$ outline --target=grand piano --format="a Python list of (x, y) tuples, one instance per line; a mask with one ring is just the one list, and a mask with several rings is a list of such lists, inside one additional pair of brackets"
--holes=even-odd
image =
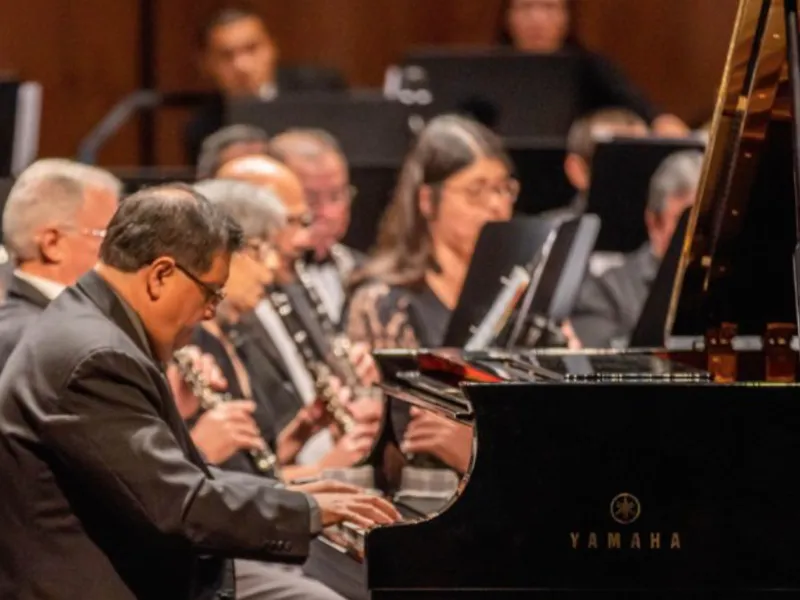
[[(713, 124), (699, 200), (690, 218), (671, 304), (668, 333), (683, 346), (615, 351), (399, 350), (375, 354), (383, 375), (382, 386), (392, 408), (386, 411), (382, 433), (370, 457), (376, 488), (397, 502), (405, 521), (364, 531), (345, 526), (329, 530), (314, 546), (306, 570), (349, 597), (378, 599), (506, 597), (563, 598), (759, 598), (800, 593), (800, 486), (796, 485), (800, 452), (800, 394), (796, 384), (797, 294), (795, 288), (799, 170), (797, 119), (800, 114), (796, 0), (741, 0)], [(404, 457), (397, 444), (408, 405), (419, 406), (473, 429), (472, 462), (450, 497), (433, 506), (398, 497), (404, 467), (413, 457)]]

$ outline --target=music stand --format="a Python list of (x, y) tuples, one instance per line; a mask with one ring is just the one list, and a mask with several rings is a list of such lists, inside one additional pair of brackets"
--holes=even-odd
[(350, 167), (350, 176), (351, 184), (359, 190), (352, 204), (350, 225), (343, 241), (345, 245), (363, 252), (368, 252), (376, 242), (379, 223), (393, 195), (399, 172), (399, 165), (356, 165)]
[(527, 267), (532, 260), (543, 247), (555, 225), (552, 221), (535, 217), (517, 217), (507, 222), (488, 222), (481, 230), (458, 303), (452, 314), (442, 345), (446, 347), (463, 347), (471, 336), (473, 327), (477, 326), (488, 312), (503, 286), (501, 278), (509, 274), (515, 266)]
[(705, 146), (702, 141), (690, 139), (630, 138), (618, 138), (611, 141), (600, 142), (597, 146), (593, 160), (591, 182), (587, 202), (587, 212), (596, 214), (601, 218), (603, 226), (596, 243), (596, 251), (628, 253), (637, 249), (648, 240), (644, 218), (651, 178), (664, 160), (673, 153), (686, 150), (703, 151)]
[(0, 80), (0, 177), (6, 177), (18, 173), (28, 166), (36, 157), (38, 151), (39, 133), (41, 114), (42, 89), (40, 84), (33, 82), (22, 82), (11, 80)]
[(486, 123), (502, 136), (546, 137), (565, 138), (572, 123), (581, 112), (582, 60), (575, 54), (568, 52), (542, 55), (495, 49), (475, 50), (419, 49), (408, 54), (404, 63), (405, 69), (419, 69), (431, 97), (431, 104), (417, 108), (419, 113), (426, 118), (449, 112), (467, 113)]
[(566, 149), (563, 141), (551, 141), (532, 138), (516, 138), (506, 140), (506, 148), (514, 164), (516, 176), (520, 183), (520, 194), (515, 207), (517, 211), (525, 214), (534, 215), (569, 205), (576, 192), (566, 176), (564, 165)]
[(501, 343), (509, 348), (516, 346), (531, 317), (541, 317), (552, 323), (559, 324), (568, 318), (574, 308), (601, 225), (600, 219), (595, 215), (584, 215), (579, 218), (564, 222), (559, 225), (557, 235), (548, 255), (537, 286), (529, 288), (511, 327), (507, 335), (500, 336), (505, 340)]
[(226, 123), (255, 125), (265, 130), (269, 135), (274, 136), (288, 129), (297, 127), (323, 129), (336, 137), (351, 165), (400, 165), (407, 154), (412, 137), (408, 122), (410, 110), (401, 103), (388, 100), (378, 94), (304, 93), (295, 95), (284, 94), (272, 101), (263, 101), (252, 98), (231, 100), (226, 107)]
[(628, 343), (629, 348), (661, 348), (666, 347), (666, 331), (672, 293), (678, 271), (684, 241), (690, 216), (691, 210), (687, 209), (683, 213), (674, 233), (667, 251), (660, 264), (657, 274)]

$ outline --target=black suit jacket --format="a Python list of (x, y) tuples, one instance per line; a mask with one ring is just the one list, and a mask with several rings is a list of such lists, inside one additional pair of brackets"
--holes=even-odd
[[(340, 72), (332, 69), (317, 67), (283, 67), (278, 69), (276, 79), (276, 86), (279, 93), (326, 92), (335, 92), (347, 90), (347, 83)], [(224, 126), (224, 99), (220, 96), (207, 105), (197, 110), (186, 126), (184, 137), (186, 159), (190, 164), (195, 165), (198, 159), (203, 140)], [(280, 132), (267, 132), (272, 135)]]
[(261, 389), (260, 397), (269, 404), (269, 408), (274, 420), (272, 430), (276, 435), (293, 419), (304, 404), (292, 381), (290, 373), (284, 359), (269, 333), (254, 313), (250, 312), (242, 317), (239, 323), (228, 332), (230, 338), (253, 380), (250, 384)]
[(178, 413), (164, 374), (151, 355), (119, 298), (98, 274), (92, 271), (54, 300), (25, 334), (0, 375), (0, 471), (5, 482), (0, 511), (0, 597), (21, 600), (74, 599), (90, 600), (163, 599), (174, 600), (208, 598), (219, 585), (229, 557), (300, 563), (306, 557), (310, 540), (310, 506), (304, 494), (278, 489), (267, 479), (209, 469), (199, 456)]
[(24, 332), (41, 314), (47, 306), (49, 302), (48, 298), (32, 285), (13, 275), (8, 288), (6, 300), (0, 307), (0, 370), (1, 372), (12, 352), (18, 343)]

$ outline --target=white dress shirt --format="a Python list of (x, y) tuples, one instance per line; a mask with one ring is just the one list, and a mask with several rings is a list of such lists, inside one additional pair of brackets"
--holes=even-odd
[(14, 269), (14, 275), (20, 279), (26, 282), (35, 288), (51, 301), (57, 297), (67, 286), (57, 282), (38, 276), (26, 272), (19, 269)]

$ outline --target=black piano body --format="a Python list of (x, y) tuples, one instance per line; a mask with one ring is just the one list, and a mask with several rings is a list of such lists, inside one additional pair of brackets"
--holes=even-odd
[(472, 355), (450, 351), (391, 351), (377, 354), (391, 406), (371, 459), (380, 488), (391, 496), (405, 459), (396, 444), (405, 404), (421, 406), (474, 427), (473, 462), (454, 496), (434, 511), (405, 511), (410, 521), (339, 539), (340, 546), (320, 539), (309, 562), (310, 572), (350, 597), (383, 599), (489, 597), (588, 598), (727, 598), (800, 597), (799, 494), (795, 481), (800, 449), (800, 408), (797, 385), (797, 300), (793, 259), (798, 240), (796, 180), (799, 176), (796, 106), (800, 106), (800, 92), (792, 96), (790, 83), (799, 71), (797, 57), (787, 50), (787, 6), (793, 11), (794, 0), (742, 0), (714, 117), (699, 198), (689, 221), (665, 337), (685, 343), (664, 348), (575, 352), (556, 350)]
[[(506, 597), (625, 597), (648, 598), (709, 597), (756, 598), (772, 592), (800, 591), (800, 547), (795, 543), (800, 527), (800, 490), (794, 483), (796, 461), (800, 459), (800, 407), (794, 385), (713, 384), (707, 374), (650, 356), (617, 356), (612, 353), (569, 354), (562, 371), (552, 355), (534, 381), (498, 381), (498, 369), (542, 364), (534, 354), (397, 351), (377, 354), (385, 378), (383, 386), (394, 402), (406, 401), (475, 426), (474, 462), (455, 497), (427, 516), (406, 512), (411, 522), (370, 530), (357, 550), (323, 541), (316, 544), (314, 561), (325, 569), (311, 572), (351, 598), (460, 598), (502, 593)], [(428, 392), (438, 382), (447, 390), (459, 376), (467, 406)], [(397, 441), (389, 419), (375, 453), (376, 464)], [(430, 362), (438, 356), (475, 369), (468, 374), (459, 374)], [(595, 375), (574, 370), (577, 364), (590, 362)]]

